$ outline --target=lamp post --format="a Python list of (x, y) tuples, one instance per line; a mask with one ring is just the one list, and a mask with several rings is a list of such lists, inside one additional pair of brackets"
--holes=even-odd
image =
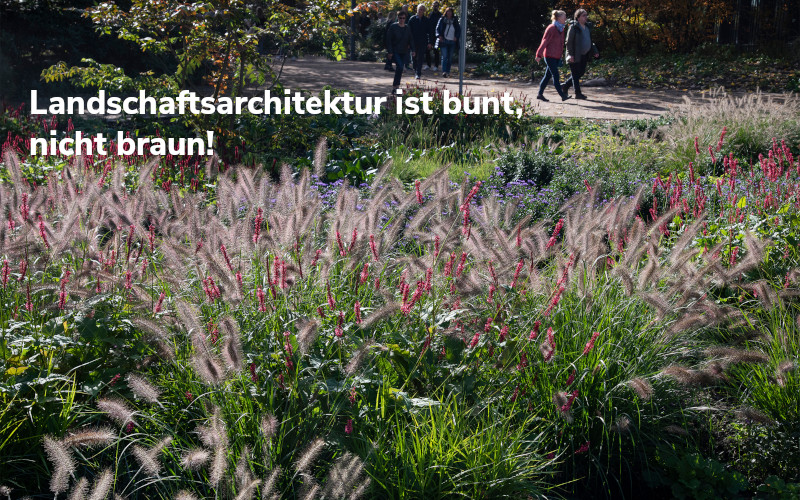
[(467, 14), (467, 8), (468, 0), (461, 0), (461, 32), (459, 42), (460, 40), (461, 45), (459, 53), (459, 95), (463, 95), (463, 79), (465, 67), (466, 49)]

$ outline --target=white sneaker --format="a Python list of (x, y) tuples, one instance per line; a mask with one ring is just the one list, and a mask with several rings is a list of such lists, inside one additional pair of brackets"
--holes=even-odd
[(430, 66), (426, 65), (421, 69), (425, 70), (429, 70), (431, 69)]
[(439, 67), (437, 66), (434, 67), (434, 72), (438, 72), (439, 71)]

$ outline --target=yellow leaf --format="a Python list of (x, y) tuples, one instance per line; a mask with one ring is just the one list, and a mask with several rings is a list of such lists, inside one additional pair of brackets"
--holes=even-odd
[(22, 366), (18, 367), (13, 367), (6, 370), (6, 375), (18, 375), (23, 373), (29, 367), (25, 366)]

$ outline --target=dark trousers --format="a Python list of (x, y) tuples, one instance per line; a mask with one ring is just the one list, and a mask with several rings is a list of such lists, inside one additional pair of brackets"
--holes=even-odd
[(545, 57), (544, 59), (546, 66), (545, 74), (540, 83), (539, 88), (539, 95), (543, 95), (543, 92), (552, 77), (557, 93), (563, 98), (565, 98), (567, 94), (563, 90), (560, 81), (559, 71), (558, 68), (561, 61), (560, 59)]
[(393, 83), (393, 87), (399, 87), (401, 78), (405, 65), (409, 63), (410, 59), (410, 54), (408, 53), (400, 54), (402, 53), (394, 53), (393, 58), (395, 65), (395, 73)]
[(571, 84), (574, 88), (576, 94), (581, 94), (580, 84), (579, 79), (585, 74), (588, 62), (588, 58), (584, 57), (580, 62), (574, 63), (569, 64), (571, 75), (566, 81), (565, 86)]
[[(433, 49), (425, 51), (426, 59), (426, 63), (430, 68), (439, 67), (440, 61), (440, 54), (439, 49), (433, 48)], [(430, 56), (433, 55), (433, 57)]]
[(427, 50), (427, 46), (426, 42), (421, 44), (415, 44), (415, 50), (416, 56), (413, 57), (413, 68), (416, 75), (421, 75), (423, 63), (423, 55)]

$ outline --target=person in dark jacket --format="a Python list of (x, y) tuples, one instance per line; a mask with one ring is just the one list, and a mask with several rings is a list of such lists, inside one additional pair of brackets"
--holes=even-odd
[(443, 17), (438, 21), (436, 31), (437, 38), (436, 43), (436, 47), (442, 50), (442, 76), (446, 78), (449, 74), (451, 67), (451, 60), (459, 46), (460, 26), (452, 8), (448, 7), (445, 11)]
[[(396, 21), (397, 13), (394, 11), (390, 11), (388, 14), (385, 25), (385, 32), (384, 34), (385, 42), (388, 46), (388, 37), (389, 29)], [(384, 69), (388, 71), (395, 71), (393, 65), (393, 61), (391, 56), (387, 52)]]
[(440, 61), (440, 54), (439, 49), (435, 47), (435, 42), (437, 38), (436, 31), (437, 24), (442, 15), (439, 9), (439, 2), (437, 1), (432, 4), (432, 9), (428, 17), (429, 18), (430, 34), (430, 43), (434, 44), (431, 50), (426, 51), (426, 63), (427, 67), (422, 69), (433, 69), (434, 72), (438, 72)]
[(413, 57), (415, 54), (412, 44), (412, 39), (411, 30), (406, 23), (408, 14), (400, 10), (397, 15), (397, 23), (391, 25), (388, 30), (387, 35), (387, 51), (390, 58), (394, 61), (396, 66), (392, 92), (395, 94), (399, 87), (402, 74), (405, 66), (409, 61), (409, 54)]
[(586, 10), (582, 9), (578, 9), (574, 15), (575, 22), (571, 24), (566, 37), (566, 59), (570, 67), (571, 75), (563, 85), (565, 92), (570, 86), (574, 86), (576, 99), (588, 99), (581, 91), (579, 80), (585, 73), (588, 62), (591, 56), (598, 58), (599, 54), (591, 39), (590, 28), (587, 24), (588, 14)]
[(415, 73), (415, 78), (419, 80), (421, 77), (423, 62), (423, 54), (427, 53), (431, 46), (429, 20), (425, 15), (426, 9), (424, 5), (420, 4), (417, 8), (417, 14), (410, 18), (408, 25), (411, 31), (413, 47), (416, 54), (413, 59), (413, 66)]

